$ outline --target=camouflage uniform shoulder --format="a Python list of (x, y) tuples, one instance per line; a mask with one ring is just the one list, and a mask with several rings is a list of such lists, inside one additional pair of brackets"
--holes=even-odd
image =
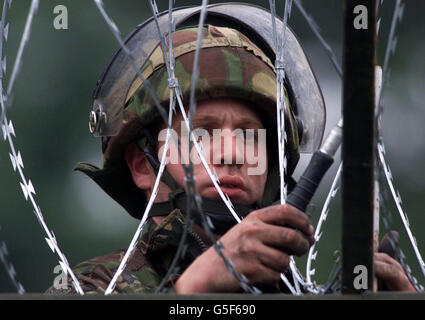
[[(118, 251), (88, 260), (80, 263), (73, 268), (72, 271), (79, 281), (79, 283), (85, 293), (93, 292), (97, 292), (99, 288), (103, 287), (102, 283), (106, 280), (105, 274), (109, 274), (110, 270), (119, 264), (120, 258), (122, 256), (123, 250), (118, 250)], [(63, 282), (52, 285), (45, 293), (48, 294), (77, 294), (77, 293), (72, 283), (72, 277), (67, 277), (66, 286)]]
[[(122, 259), (125, 254), (125, 250), (120, 250), (115, 252), (88, 260), (79, 264), (72, 269), (78, 280), (81, 287), (85, 294), (104, 294), (116, 271)], [(113, 293), (153, 293), (161, 279), (149, 260), (140, 250), (136, 250), (126, 267), (118, 279)], [(67, 286), (62, 285), (50, 287), (45, 294), (77, 294), (72, 282), (71, 276), (67, 278)]]
[[(166, 272), (169, 264), (174, 257), (176, 246), (180, 237), (182, 216), (179, 210), (174, 210), (157, 226), (152, 220), (148, 224), (142, 237), (127, 264), (125, 269), (117, 280), (113, 293), (128, 293), (132, 294), (143, 293), (154, 293)], [(126, 250), (121, 249), (112, 253), (94, 258), (81, 263), (77, 265), (72, 269), (79, 282), (81, 287), (85, 294), (104, 294), (118, 267), (125, 254)], [(68, 286), (52, 286), (46, 292), (46, 294), (78, 294), (72, 284), (72, 278), (68, 277)], [(173, 283), (175, 277), (168, 279), (166, 287), (169, 292), (174, 292), (173, 287)]]

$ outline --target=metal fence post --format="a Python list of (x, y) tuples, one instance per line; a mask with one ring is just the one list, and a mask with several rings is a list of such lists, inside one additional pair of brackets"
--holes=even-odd
[(342, 226), (342, 293), (359, 293), (372, 289), (373, 277), (373, 220), (374, 188), (374, 140), (375, 72), (376, 16), (376, 0), (344, 0), (344, 15), (343, 86), (343, 133), (342, 156), (343, 161), (342, 182), (342, 207), (343, 211)]

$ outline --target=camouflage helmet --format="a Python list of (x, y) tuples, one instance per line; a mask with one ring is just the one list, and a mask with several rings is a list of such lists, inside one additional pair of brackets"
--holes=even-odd
[[(98, 113), (97, 134), (102, 136), (103, 168), (99, 169), (92, 165), (81, 163), (75, 168), (84, 172), (96, 181), (107, 193), (124, 207), (132, 216), (140, 218), (140, 210), (146, 203), (145, 193), (135, 185), (124, 159), (124, 150), (128, 143), (138, 141), (146, 142), (153, 125), (157, 125), (159, 116), (155, 103), (147, 87), (135, 72), (120, 71), (121, 76), (105, 82), (105, 73), (100, 82), (104, 84), (95, 90), (94, 112)], [(244, 100), (256, 108), (266, 128), (275, 133), (276, 123), (270, 119), (276, 119), (276, 72), (266, 45), (261, 48), (248, 36), (235, 28), (224, 27), (208, 24), (203, 28), (203, 41), (199, 59), (200, 75), (196, 88), (196, 100), (213, 98), (230, 97)], [(173, 34), (173, 52), (175, 59), (175, 73), (182, 91), (183, 100), (187, 103), (192, 79), (192, 70), (197, 38), (197, 27), (191, 26), (187, 22)], [(163, 54), (158, 40), (156, 45), (144, 59), (139, 59), (141, 73), (150, 83), (160, 104), (167, 105), (169, 98), (168, 74), (164, 64)], [(285, 117), (286, 122), (288, 166), (288, 178), (292, 173), (298, 161), (300, 141), (299, 136), (300, 121), (296, 119), (297, 100), (291, 86), (285, 94), (288, 111)], [(264, 205), (270, 204), (278, 195), (277, 164), (269, 166), (269, 174), (266, 188), (269, 192), (265, 193)], [(129, 36), (126, 42), (130, 44), (135, 42), (137, 31)], [(117, 54), (106, 73), (121, 63), (117, 63)], [(269, 148), (271, 155), (270, 159), (274, 159), (278, 149)], [(110, 86), (108, 94), (104, 94), (104, 86)], [(155, 143), (150, 136), (151, 145)]]

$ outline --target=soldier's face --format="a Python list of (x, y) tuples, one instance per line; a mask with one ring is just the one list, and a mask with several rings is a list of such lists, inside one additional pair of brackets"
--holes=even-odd
[[(242, 101), (231, 99), (213, 99), (204, 101), (198, 103), (196, 112), (193, 121), (193, 129), (204, 149), (204, 159), (211, 171), (218, 177), (222, 191), (229, 196), (232, 202), (251, 205), (256, 202), (261, 202), (267, 177), (267, 164), (266, 131), (259, 117)], [(175, 143), (171, 142), (167, 155), (168, 159), (167, 170), (179, 186), (187, 191), (185, 180), (185, 173), (182, 164), (189, 165), (188, 139), (187, 132), (182, 116), (179, 112), (173, 120), (173, 131), (181, 140), (180, 153)], [(214, 199), (220, 199), (219, 194), (205, 168), (194, 147), (191, 154), (197, 191), (203, 197)], [(158, 156), (161, 157), (165, 142), (165, 130), (163, 130), (158, 145)]]

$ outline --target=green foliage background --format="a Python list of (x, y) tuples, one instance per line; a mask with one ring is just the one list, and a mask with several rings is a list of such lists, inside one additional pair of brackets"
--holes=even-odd
[[(90, 135), (88, 128), (88, 115), (92, 105), (91, 94), (97, 80), (117, 47), (116, 42), (92, 1), (86, 0), (42, 0), (33, 27), (30, 41), (24, 55), (24, 64), (16, 85), (13, 104), (7, 115), (13, 122), (16, 131), (15, 146), (22, 153), (26, 178), (32, 181), (36, 190), (36, 200), (44, 215), (46, 223), (56, 236), (59, 245), (72, 266), (84, 260), (128, 246), (138, 223), (86, 177), (71, 170), (78, 160), (101, 165), (100, 141)], [(397, 51), (391, 63), (392, 73), (385, 95), (384, 136), (387, 146), (388, 161), (393, 170), (394, 179), (404, 201), (404, 208), (408, 213), (412, 229), (417, 238), (420, 250), (425, 254), (425, 244), (423, 199), (425, 195), (425, 172), (424, 88), (425, 72), (423, 61), (425, 54), (425, 22), (423, 18), (425, 3), (421, 0), (408, 0), (404, 18), (400, 27)], [(0, 241), (5, 240), (19, 280), (28, 292), (42, 292), (54, 282), (53, 268), (58, 264), (57, 256), (50, 251), (32, 208), (22, 195), (17, 173), (12, 170), (7, 143), (0, 143)], [(327, 103), (328, 115), (328, 130), (339, 119), (341, 103), (341, 83), (321, 48), (297, 10), (293, 7), (293, 13), (289, 22), (303, 44), (315, 70)], [(340, 60), (342, 31), (342, 0), (306, 0), (302, 3), (315, 18)], [(338, 198), (333, 204), (319, 249), (319, 257), (316, 266), (317, 282), (325, 282), (333, 262), (333, 252), (340, 248), (340, 202)], [(117, 0), (105, 0), (105, 9), (115, 20), (123, 36), (151, 15), (147, 1)], [(8, 71), (3, 83), (7, 83), (31, 1), (14, 1), (7, 17), (10, 24), (9, 40), (5, 46)], [(378, 63), (383, 64), (383, 55), (395, 0), (386, 0), (383, 6), (379, 42)], [(310, 210), (316, 222), (337, 166), (327, 174)], [(398, 217), (394, 216), (394, 228), (402, 233), (402, 246), (416, 276), (424, 284), (425, 278), (421, 275)], [(68, 8), (69, 30), (55, 30), (53, 26), (53, 10), (56, 5), (64, 5)], [(0, 265), (0, 292), (16, 292), (4, 269)], [(175, 6), (194, 5), (201, 1), (177, 1)], [(297, 172), (298, 176), (309, 157), (304, 156)], [(157, 2), (161, 11), (166, 9), (168, 1)], [(249, 1), (267, 7), (268, 1)], [(395, 208), (389, 200), (388, 207), (396, 214)], [(284, 1), (277, 1), (282, 13)], [(304, 266), (306, 259), (299, 259), (300, 266)]]

